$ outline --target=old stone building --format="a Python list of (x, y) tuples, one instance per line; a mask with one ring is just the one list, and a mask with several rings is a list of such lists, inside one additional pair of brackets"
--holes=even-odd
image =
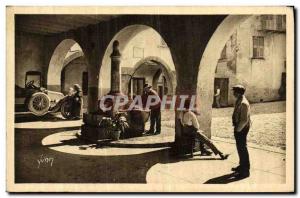
[(220, 100), (221, 106), (233, 105), (234, 99), (230, 89), (234, 84), (243, 84), (247, 89), (246, 95), (250, 102), (260, 102), (281, 100), (285, 98), (285, 82), (286, 48), (285, 16), (279, 15), (255, 15), (257, 16), (252, 16), (239, 25), (227, 42), (221, 53), (215, 73), (215, 93), (217, 88), (220, 88), (221, 99)]

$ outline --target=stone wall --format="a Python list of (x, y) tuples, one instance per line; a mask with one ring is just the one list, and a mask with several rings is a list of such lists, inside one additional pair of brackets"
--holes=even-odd
[[(82, 80), (83, 72), (87, 72), (87, 66), (84, 57), (80, 57), (72, 61), (64, 67), (63, 71), (64, 73), (64, 81), (61, 86), (62, 86), (62, 92), (65, 94), (67, 94), (69, 87), (71, 87), (75, 84), (79, 84), (82, 88), (83, 87)], [(87, 106), (87, 95), (85, 95), (83, 96), (84, 108), (88, 107)]]
[(16, 32), (15, 37), (15, 84), (20, 87), (25, 87), (25, 80), (26, 72), (31, 71), (36, 71), (41, 72), (42, 76), (42, 81), (41, 85), (45, 87), (45, 81), (47, 70), (47, 66), (44, 62), (44, 53), (43, 49), (45, 48), (44, 41), (44, 37), (40, 35), (20, 32)]
[(87, 64), (86, 66), (83, 56), (72, 61), (68, 64), (65, 67), (63, 71), (64, 73), (64, 81), (62, 85), (62, 91), (65, 95), (68, 91), (69, 87), (73, 86), (75, 84), (79, 84), (82, 88), (82, 74), (83, 72), (87, 72)]

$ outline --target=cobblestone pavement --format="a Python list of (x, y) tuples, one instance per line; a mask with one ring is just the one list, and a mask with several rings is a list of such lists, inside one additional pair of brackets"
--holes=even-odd
[[(267, 103), (259, 103), (251, 105), (251, 112), (252, 126), (249, 133), (248, 137), (248, 141), (259, 145), (274, 146), (285, 150), (286, 134), (286, 123), (285, 102), (271, 102)], [(229, 107), (227, 108), (213, 109), (212, 128), (212, 136), (224, 138), (229, 138), (233, 139), (233, 133), (232, 128), (231, 115), (233, 111), (233, 107)], [(162, 126), (174, 128), (174, 111), (163, 111), (162, 114)]]
[[(270, 114), (260, 114), (252, 116), (252, 125), (248, 137), (248, 141), (260, 145), (275, 146), (280, 148), (285, 149), (285, 140), (286, 142), (285, 133), (285, 113), (274, 113)], [(215, 136), (225, 138), (229, 138), (233, 139), (233, 135), (231, 123), (231, 117), (214, 117), (212, 124), (212, 135)]]

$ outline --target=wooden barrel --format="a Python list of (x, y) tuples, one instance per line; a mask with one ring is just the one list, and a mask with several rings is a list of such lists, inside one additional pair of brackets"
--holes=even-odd
[(144, 133), (145, 129), (145, 124), (149, 119), (150, 115), (150, 111), (148, 110), (139, 109), (135, 109), (127, 112), (127, 120), (129, 125), (128, 132), (130, 134), (133, 136), (140, 136)]

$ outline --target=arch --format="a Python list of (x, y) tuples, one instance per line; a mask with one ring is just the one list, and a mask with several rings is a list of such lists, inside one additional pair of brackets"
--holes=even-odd
[(66, 56), (63, 64), (64, 67), (70, 63), (72, 61), (80, 57), (84, 56), (84, 55), (83, 51), (79, 51), (75, 52), (69, 56), (67, 58)]
[[(69, 63), (73, 60), (84, 55), (81, 48), (77, 42), (75, 40), (71, 39), (66, 39), (62, 41), (61, 41), (57, 47), (55, 49), (50, 60), (49, 67), (48, 65), (47, 82), (47, 88), (50, 90), (56, 91), (60, 91), (61, 89), (61, 73), (65, 65)], [(79, 46), (79, 50), (73, 53), (74, 52), (71, 53), (69, 52), (72, 47), (77, 44)]]
[(153, 77), (152, 84), (153, 87), (156, 87), (158, 83), (160, 77), (163, 76), (164, 76), (163, 69), (161, 68), (159, 68), (156, 72)]
[(143, 59), (142, 59), (135, 64), (133, 68), (134, 73), (131, 74), (132, 78), (134, 75), (134, 74), (142, 64), (148, 61), (152, 61), (156, 63), (161, 66), (162, 71), (165, 75), (166, 73), (167, 81), (170, 82), (170, 87), (169, 87), (171, 94), (174, 94), (175, 92), (176, 87), (177, 83), (176, 78), (176, 71), (174, 65), (173, 66), (173, 67), (168, 64), (162, 59), (158, 57), (154, 56), (149, 56)]
[(200, 62), (199, 70), (197, 80), (197, 107), (200, 113), (199, 119), (200, 123), (204, 130), (204, 131), (208, 131), (206, 135), (210, 136), (211, 116), (212, 112), (213, 90), (215, 72), (217, 65), (218, 60), (222, 50), (223, 50), (224, 46), (230, 37), (240, 24), (252, 15), (230, 15), (225, 18), (217, 28), (212, 36), (209, 41), (205, 49)]
[[(110, 42), (104, 54), (100, 68), (99, 75), (99, 86), (100, 90), (99, 96), (103, 95), (109, 92), (110, 86), (110, 76), (111, 70), (110, 63), (111, 65), (110, 59), (110, 55), (112, 52), (112, 47), (113, 41), (118, 40), (120, 44), (119, 47), (121, 54), (125, 51), (130, 41), (140, 33), (147, 30), (153, 30), (153, 34), (154, 33), (159, 36), (164, 43), (166, 43), (165, 42), (159, 33), (151, 27), (149, 26), (137, 24), (135, 25), (130, 25), (120, 30), (113, 38)], [(137, 62), (143, 61), (136, 58), (135, 63), (129, 66), (131, 67), (134, 65), (135, 68), (136, 62)], [(171, 54), (168, 48), (169, 54), (172, 64), (167, 64), (169, 65), (174, 65), (171, 55)], [(120, 67), (124, 67), (124, 63), (123, 65), (122, 62), (124, 62), (124, 58), (122, 58)], [(175, 67), (173, 66), (173, 67), (175, 71)]]

